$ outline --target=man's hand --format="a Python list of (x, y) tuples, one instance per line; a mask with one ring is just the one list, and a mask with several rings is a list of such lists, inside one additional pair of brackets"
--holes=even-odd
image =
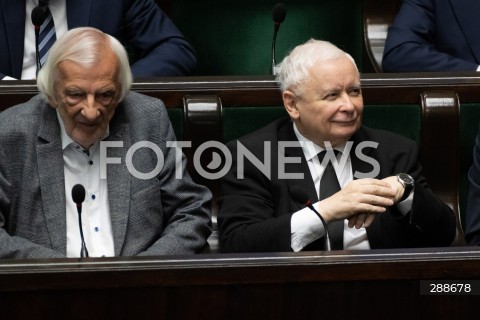
[(394, 203), (397, 203), (403, 196), (405, 188), (404, 187), (398, 180), (399, 179), (395, 176), (391, 176), (383, 179), (381, 180), (387, 182), (395, 193), (394, 199)]
[(318, 210), (324, 218), (326, 223), (336, 220), (349, 219), (349, 227), (361, 228), (362, 226), (369, 227), (377, 214), (385, 212), (387, 207), (393, 205), (397, 196), (398, 190), (392, 188), (393, 181), (389, 180), (385, 181), (376, 179), (359, 179), (351, 182), (344, 188), (330, 197), (319, 202), (318, 205)]

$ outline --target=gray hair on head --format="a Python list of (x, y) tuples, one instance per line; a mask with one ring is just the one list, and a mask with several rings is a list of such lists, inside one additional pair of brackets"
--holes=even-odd
[(343, 58), (349, 59), (359, 71), (354, 60), (350, 55), (329, 42), (315, 39), (311, 39), (306, 42), (296, 47), (284, 58), (282, 62), (275, 67), (276, 79), (280, 86), (280, 90), (283, 92), (287, 90), (290, 90), (297, 94), (301, 94), (299, 85), (309, 77), (310, 70), (318, 63)]
[(55, 93), (55, 85), (59, 77), (58, 66), (62, 61), (68, 60), (88, 68), (94, 65), (103, 53), (101, 51), (102, 45), (108, 44), (118, 60), (119, 71), (117, 80), (120, 90), (118, 93), (118, 101), (122, 100), (131, 88), (132, 82), (132, 74), (129, 63), (128, 56), (124, 47), (117, 39), (97, 29), (89, 27), (72, 28), (56, 41), (49, 51), (47, 60), (45, 64), (40, 70), (37, 79), (37, 85), (40, 92), (46, 97), (54, 97)]

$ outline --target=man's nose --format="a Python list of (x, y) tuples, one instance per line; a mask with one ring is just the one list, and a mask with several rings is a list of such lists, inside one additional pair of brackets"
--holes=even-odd
[(82, 111), (82, 115), (87, 119), (92, 121), (96, 119), (99, 115), (100, 113), (96, 105), (95, 96), (91, 95), (87, 95)]
[(341, 96), (341, 107), (342, 111), (353, 111), (355, 107), (351, 97), (350, 96), (347, 92), (343, 92)]

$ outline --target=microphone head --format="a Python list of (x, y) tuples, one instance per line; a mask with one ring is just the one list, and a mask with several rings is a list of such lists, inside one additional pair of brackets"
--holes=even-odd
[(85, 199), (86, 192), (84, 187), (80, 184), (76, 184), (72, 189), (72, 198), (74, 202), (74, 203), (79, 204), (83, 203), (83, 202)]
[(282, 3), (277, 3), (274, 7), (272, 17), (273, 15), (273, 21), (277, 24), (279, 24), (283, 22), (286, 16), (286, 6)]
[(303, 187), (296, 185), (290, 189), (290, 193), (293, 199), (298, 202), (304, 204), (308, 205), (310, 202), (309, 198), (308, 197), (307, 192)]
[(47, 17), (47, 13), (44, 7), (38, 6), (32, 10), (31, 17), (32, 22), (35, 27), (40, 27), (43, 23)]

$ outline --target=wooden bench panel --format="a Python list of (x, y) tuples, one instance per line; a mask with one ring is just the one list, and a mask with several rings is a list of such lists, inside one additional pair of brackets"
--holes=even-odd
[(346, 251), (326, 252), (253, 254), (229, 254), (150, 257), (29, 260), (0, 260), (0, 302), (3, 319), (51, 318), (56, 319), (261, 319), (317, 319), (321, 310), (322, 316), (334, 319), (416, 319), (420, 317), (427, 319), (467, 319), (477, 311), (478, 296), (446, 294), (433, 296), (420, 294), (421, 281), (447, 280), (473, 284), (473, 280), (480, 280), (480, 248), (476, 247), (443, 248), (398, 250), (371, 250), (352, 253)]

